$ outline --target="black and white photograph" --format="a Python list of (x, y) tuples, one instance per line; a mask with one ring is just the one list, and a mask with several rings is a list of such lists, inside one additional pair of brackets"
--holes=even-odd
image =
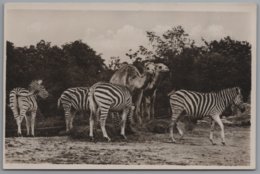
[(208, 169), (221, 170), (226, 169), (247, 170), (256, 168), (256, 4), (249, 3), (44, 3), (6, 3), (4, 7), (4, 47), (3, 136), (3, 169), (97, 169), (101, 170), (118, 169), (175, 170)]

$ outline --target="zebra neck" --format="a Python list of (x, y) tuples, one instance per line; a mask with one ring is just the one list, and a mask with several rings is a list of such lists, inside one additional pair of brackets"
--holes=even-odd
[(225, 108), (229, 106), (233, 100), (234, 96), (233, 97), (233, 93), (232, 93), (227, 89), (228, 90), (223, 90), (218, 93), (218, 95), (222, 101), (223, 101), (224, 105)]

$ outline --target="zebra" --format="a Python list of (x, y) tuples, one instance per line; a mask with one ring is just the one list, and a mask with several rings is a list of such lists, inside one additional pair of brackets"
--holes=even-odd
[(89, 87), (76, 87), (72, 88), (69, 88), (63, 92), (58, 100), (58, 109), (62, 104), (63, 110), (64, 108), (66, 127), (66, 132), (69, 132), (73, 127), (73, 121), (77, 112), (86, 112), (89, 110), (87, 104), (87, 99), (89, 91)]
[[(74, 88), (69, 88), (67, 89), (63, 92), (58, 100), (58, 108), (60, 108), (62, 104), (62, 106), (64, 110), (65, 116), (66, 130), (67, 134), (73, 127), (73, 121), (75, 117), (77, 112), (89, 113), (89, 108), (87, 103), (87, 99), (89, 91), (89, 87), (72, 87)], [(111, 113), (113, 123), (117, 128), (119, 124), (118, 113), (113, 112), (115, 113)]]
[[(44, 99), (48, 97), (48, 93), (45, 88), (42, 84), (42, 80), (35, 80), (31, 82), (29, 86), (29, 90), (22, 88), (14, 88), (14, 89), (10, 91), (9, 98), (9, 105), (12, 111), (18, 127), (17, 134), (18, 132), (18, 136), (22, 136), (21, 127), (22, 123), (24, 117), (26, 121), (27, 136), (29, 136), (30, 134), (30, 126), (31, 128), (31, 134), (33, 136), (35, 135), (34, 131), (35, 121), (36, 114), (38, 106), (36, 101), (38, 96), (39, 96)], [(31, 120), (30, 122), (28, 116), (29, 112), (31, 115)], [(30, 124), (31, 121), (31, 126)]]
[(221, 131), (220, 129), (221, 134), (222, 144), (225, 145), (224, 126), (220, 118), (220, 114), (225, 110), (225, 108), (231, 104), (235, 105), (242, 111), (244, 110), (243, 99), (240, 87), (235, 87), (221, 90), (217, 92), (203, 93), (185, 90), (180, 90), (169, 93), (171, 110), (172, 110), (172, 114), (170, 126), (170, 136), (173, 143), (177, 142), (176, 141), (173, 136), (173, 129), (175, 125), (182, 139), (183, 136), (183, 131), (179, 128), (177, 123), (183, 112), (184, 112), (193, 120), (197, 120), (202, 119), (208, 115), (211, 119), (211, 123), (210, 136), (209, 138), (211, 143), (214, 145), (216, 144), (213, 140), (213, 134), (215, 123), (219, 124)]
[(128, 88), (124, 86), (120, 85), (113, 84), (106, 82), (98, 82), (91, 87), (90, 90), (88, 97), (88, 101), (90, 112), (90, 117), (89, 121), (90, 129), (89, 135), (93, 140), (93, 134), (94, 118), (92, 117), (96, 116), (96, 119), (100, 121), (101, 131), (102, 129), (103, 137), (105, 138), (109, 141), (111, 141), (110, 137), (107, 134), (105, 127), (106, 121), (109, 111), (114, 112), (118, 112), (122, 111), (121, 120), (121, 129), (120, 134), (124, 139), (128, 139), (125, 135), (125, 129), (126, 121), (129, 114), (130, 122), (133, 123), (132, 119), (133, 111), (135, 108), (133, 105), (132, 100), (132, 96)]

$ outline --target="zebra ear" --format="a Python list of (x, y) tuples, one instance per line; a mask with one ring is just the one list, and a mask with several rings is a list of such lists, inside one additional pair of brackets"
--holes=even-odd
[(38, 80), (38, 84), (41, 85), (43, 81), (42, 80)]
[(238, 95), (239, 93), (240, 95), (241, 91), (239, 87), (238, 87), (235, 88)]

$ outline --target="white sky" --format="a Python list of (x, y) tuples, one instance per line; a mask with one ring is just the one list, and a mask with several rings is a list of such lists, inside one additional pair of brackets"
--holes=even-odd
[(60, 45), (80, 39), (94, 49), (98, 54), (101, 53), (104, 59), (109, 60), (111, 56), (118, 56), (124, 61), (126, 58), (125, 54), (130, 49), (136, 50), (139, 45), (147, 46), (148, 42), (145, 31), (154, 31), (159, 34), (164, 32), (170, 28), (179, 25), (183, 25), (184, 29), (196, 43), (200, 44), (202, 37), (209, 41), (214, 39), (218, 40), (226, 36), (230, 36), (234, 39), (238, 40), (251, 42), (253, 38), (251, 34), (252, 26), (249, 13), (243, 12), (191, 12), (157, 11), (88, 11), (36, 10), (8, 10), (6, 14), (6, 39), (12, 42), (17, 46), (25, 46), (34, 45), (42, 39), (52, 43), (52, 45)]

